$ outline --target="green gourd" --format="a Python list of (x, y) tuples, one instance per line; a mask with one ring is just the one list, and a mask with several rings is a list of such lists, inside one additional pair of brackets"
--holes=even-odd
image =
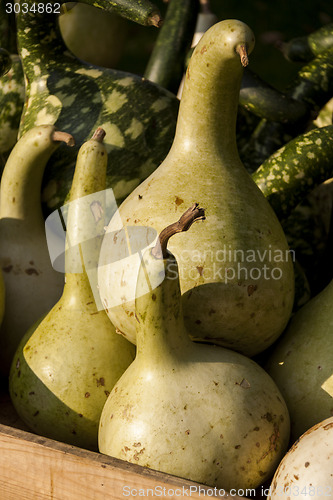
[(6, 303), (5, 314), (0, 331), (0, 364), (2, 373), (8, 374), (9, 367), (18, 344), (28, 328), (54, 305), (61, 295), (64, 275), (54, 270), (51, 263), (46, 239), (45, 226), (41, 202), (41, 185), (46, 163), (63, 142), (73, 146), (73, 137), (67, 133), (56, 131), (53, 125), (41, 125), (32, 129), (22, 136), (12, 150), (8, 159), (1, 179), (0, 198), (0, 265), (4, 278), (6, 290)]
[[(287, 448), (289, 436), (289, 418), (287, 409), (279, 390), (264, 370), (252, 360), (234, 351), (218, 346), (195, 343), (190, 340), (183, 319), (177, 261), (167, 249), (168, 239), (176, 233), (187, 230), (194, 221), (202, 218), (203, 210), (196, 204), (185, 212), (178, 222), (167, 227), (159, 236), (159, 244), (143, 253), (137, 282), (136, 301), (137, 356), (111, 391), (101, 415), (99, 430), (99, 448), (100, 452), (126, 461), (226, 490), (233, 488), (255, 488), (271, 476)], [(203, 232), (209, 217), (203, 225), (196, 223), (196, 227)]]
[[(164, 158), (167, 153), (173, 139), (178, 109), (178, 100), (173, 94), (140, 76), (114, 69), (97, 66), (83, 62), (70, 53), (63, 41), (58, 24), (57, 13), (41, 12), (47, 3), (40, 2), (40, 13), (17, 14), (18, 45), (26, 81), (26, 99), (20, 126), (20, 135), (38, 124), (55, 124), (60, 130), (68, 131), (74, 136), (77, 147), (65, 155), (60, 150), (54, 155), (49, 163), (44, 181), (43, 200), (48, 211), (60, 207), (68, 195), (72, 180), (78, 148), (90, 137), (97, 126), (103, 127), (106, 133), (105, 141), (108, 157), (107, 187), (111, 187), (117, 200), (122, 200), (145, 178), (149, 175)], [(101, 0), (93, 5), (107, 6), (117, 12), (116, 6), (119, 2), (106, 2)], [(146, 8), (142, 22), (149, 21), (151, 9)], [(143, 7), (148, 2), (134, 2), (132, 6)], [(30, 7), (34, 0), (28, 0), (27, 3)]]
[[(133, 359), (135, 354), (134, 346), (118, 334), (105, 313), (95, 300), (96, 293), (91, 285), (96, 265), (104, 219), (103, 215), (107, 157), (106, 150), (102, 142), (104, 131), (98, 128), (92, 139), (84, 143), (79, 150), (68, 210), (66, 243), (67, 247), (65, 258), (66, 278), (62, 296), (48, 314), (29, 330), (15, 353), (10, 373), (9, 384), (11, 399), (22, 420), (36, 433), (92, 450), (97, 449), (97, 435), (100, 413), (108, 395), (117, 380)], [(98, 211), (93, 211), (92, 206), (100, 207)]]
[(65, 10), (59, 17), (59, 25), (62, 36), (66, 45), (73, 54), (77, 57), (92, 64), (111, 68), (116, 66), (120, 59), (125, 46), (131, 24), (122, 17), (114, 13), (105, 11), (84, 3), (76, 2), (72, 6), (66, 3), (66, 7), (71, 6), (72, 8)]
[(291, 423), (291, 435), (293, 441), (315, 424), (331, 416), (333, 412), (333, 379), (332, 375), (333, 345), (333, 280), (321, 292), (314, 297), (297, 312), (283, 335), (272, 348), (272, 351), (264, 367), (276, 383), (284, 397), (290, 413)]
[(22, 65), (20, 57), (16, 54), (11, 54), (11, 67), (9, 71), (0, 78), (0, 164), (0, 168), (2, 172), (9, 155), (17, 140), (21, 116), (23, 108), (25, 95), (25, 86)]
[(0, 77), (7, 73), (10, 70), (11, 66), (11, 61), (9, 52), (6, 49), (0, 48)]
[[(209, 218), (202, 232), (196, 226), (186, 238), (173, 240), (170, 247), (179, 262), (181, 272), (180, 279), (185, 321), (192, 338), (220, 344), (251, 356), (265, 349), (281, 334), (290, 317), (294, 298), (294, 284), (293, 265), (284, 233), (271, 207), (242, 164), (237, 151), (235, 128), (242, 70), (242, 65), (247, 63), (246, 49), (249, 54), (254, 46), (254, 33), (243, 23), (236, 20), (227, 20), (216, 24), (205, 33), (196, 48), (191, 59), (181, 100), (176, 133), (172, 148), (161, 165), (129, 195), (119, 208), (119, 214), (125, 228), (151, 227), (158, 232), (196, 198), (200, 198)], [(98, 277), (101, 300), (115, 326), (129, 339), (135, 343), (135, 327), (134, 304), (136, 280), (140, 259), (126, 259), (110, 264), (110, 254), (118, 243), (112, 244), (112, 238), (106, 237), (102, 245)], [(118, 215), (109, 224), (106, 235), (122, 230)], [(143, 238), (141, 249), (146, 245)]]

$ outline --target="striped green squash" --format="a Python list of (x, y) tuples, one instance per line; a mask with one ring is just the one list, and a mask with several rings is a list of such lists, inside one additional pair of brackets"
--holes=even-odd
[(108, 154), (108, 187), (112, 187), (117, 201), (122, 200), (158, 166), (167, 154), (174, 136), (179, 101), (175, 96), (163, 88), (136, 75), (116, 70), (99, 67), (80, 61), (69, 52), (62, 39), (57, 21), (57, 15), (53, 13), (22, 13), (17, 16), (18, 43), (27, 85), (26, 90), (26, 99), (20, 126), (20, 136), (34, 126), (42, 124), (53, 124), (58, 128), (73, 135), (77, 146), (70, 152), (60, 147), (52, 157), (48, 165), (44, 181), (43, 199), (49, 211), (62, 205), (70, 189), (78, 149), (92, 134), (95, 129), (100, 126), (106, 131), (105, 144)]

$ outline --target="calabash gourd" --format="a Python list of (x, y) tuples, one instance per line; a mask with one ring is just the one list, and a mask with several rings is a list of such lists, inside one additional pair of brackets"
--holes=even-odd
[(77, 57), (92, 64), (111, 68), (116, 66), (122, 54), (127, 38), (130, 26), (130, 23), (122, 17), (112, 12), (107, 12), (87, 4), (76, 2), (71, 5), (67, 3), (71, 8), (63, 12), (59, 17), (59, 25), (62, 36), (66, 45), (73, 54)]
[[(26, 99), (19, 130), (20, 136), (32, 127), (42, 123), (55, 124), (59, 129), (70, 132), (74, 136), (77, 147), (65, 155), (59, 150), (50, 160), (44, 181), (43, 200), (48, 211), (61, 206), (68, 195), (71, 185), (78, 149), (92, 134), (97, 127), (102, 126), (106, 133), (105, 144), (108, 155), (108, 187), (112, 187), (117, 200), (122, 200), (145, 178), (151, 173), (167, 154), (173, 139), (178, 109), (178, 100), (173, 94), (137, 75), (109, 68), (105, 68), (83, 62), (70, 53), (63, 41), (58, 24), (57, 13), (44, 13), (17, 14), (17, 22), (19, 53), (22, 58), (23, 69), (26, 81)], [(130, 3), (133, 8), (149, 7), (144, 9), (145, 15), (141, 21), (150, 20), (151, 4), (147, 1)], [(93, 3), (98, 5), (111, 7), (111, 3), (102, 1)], [(112, 2), (112, 9), (122, 2)], [(27, 3), (30, 7), (34, 0), (28, 0)], [(131, 11), (128, 4), (122, 7)]]
[[(264, 370), (252, 360), (234, 351), (217, 346), (194, 343), (190, 339), (184, 325), (176, 259), (167, 249), (168, 239), (177, 232), (186, 231), (194, 221), (203, 217), (203, 210), (196, 204), (183, 214), (178, 223), (170, 225), (160, 235), (159, 244), (143, 253), (136, 291), (137, 354), (135, 360), (113, 388), (102, 411), (99, 430), (99, 450), (103, 453), (127, 461), (209, 485), (228, 489), (233, 488), (256, 487), (273, 474), (286, 449), (289, 436), (289, 418), (287, 409), (279, 390)], [(197, 223), (197, 227), (203, 231), (204, 227)]]
[(2, 373), (8, 375), (9, 367), (18, 344), (28, 328), (53, 306), (60, 297), (63, 288), (64, 276), (53, 269), (50, 258), (45, 233), (45, 225), (41, 202), (41, 187), (44, 171), (48, 160), (59, 147), (62, 141), (72, 146), (74, 142), (71, 134), (56, 131), (54, 125), (41, 125), (32, 129), (22, 136), (12, 150), (8, 159), (1, 179), (0, 198), (0, 264), (6, 286), (6, 305), (4, 318), (0, 331), (0, 364)]
[(279, 499), (286, 500), (293, 496), (311, 496), (311, 498), (319, 499), (323, 497), (328, 497), (332, 495), (333, 485), (333, 451), (332, 447), (333, 437), (333, 416), (315, 425), (302, 435), (294, 444), (283, 458), (276, 471), (272, 480), (267, 496), (268, 500), (275, 500)]
[(296, 313), (285, 332), (272, 349), (270, 356), (265, 364), (265, 368), (274, 380), (284, 397), (290, 413), (291, 423), (291, 434), (293, 441), (315, 424), (333, 415), (333, 382), (332, 371), (333, 349), (333, 279), (328, 286), (306, 304)]
[[(235, 127), (242, 69), (254, 45), (254, 36), (249, 27), (238, 20), (227, 20), (216, 24), (206, 32), (195, 49), (189, 65), (179, 111), (176, 134), (171, 150), (160, 166), (128, 196), (118, 209), (124, 227), (152, 227), (158, 232), (196, 198), (200, 197), (209, 217), (203, 231), (196, 228), (184, 239), (175, 238), (169, 246), (180, 264), (180, 279), (185, 321), (192, 338), (215, 342), (251, 356), (265, 349), (282, 333), (290, 316), (294, 297), (293, 265), (284, 233), (273, 211), (239, 159), (235, 136)], [(134, 343), (135, 339), (134, 299), (139, 258), (127, 269), (124, 260), (110, 266), (111, 243), (107, 237), (102, 246), (99, 269), (99, 285), (102, 302), (115, 326)], [(110, 222), (106, 233), (121, 230), (118, 217)]]
[[(46, 316), (29, 330), (17, 350), (12, 363), (9, 382), (10, 394), (14, 405), (21, 418), (34, 432), (55, 439), (93, 450), (97, 450), (97, 435), (100, 413), (108, 395), (116, 381), (134, 358), (134, 346), (116, 332), (104, 310), (97, 307), (88, 273), (92, 274), (96, 268), (102, 228), (104, 223), (103, 208), (107, 158), (106, 150), (102, 142), (104, 131), (98, 129), (92, 138), (80, 147), (68, 209), (65, 264), (66, 268), (66, 281), (61, 298)], [(100, 209), (94, 211), (93, 206)]]

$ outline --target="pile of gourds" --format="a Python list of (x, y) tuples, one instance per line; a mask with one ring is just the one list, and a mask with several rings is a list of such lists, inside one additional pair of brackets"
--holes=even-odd
[[(42, 2), (37, 12), (27, 0), (28, 12), (16, 11), (17, 54), (7, 2), (0, 1), (1, 19), (0, 30), (0, 151), (3, 169), (0, 194), (0, 354), (1, 370), (17, 412), (33, 432), (218, 488), (256, 488), (271, 479), (289, 448), (304, 432), (332, 416), (333, 304), (332, 258), (333, 156), (332, 120), (325, 115), (333, 88), (333, 25), (328, 25), (308, 36), (284, 46), (286, 57), (305, 62), (289, 89), (283, 93), (270, 86), (248, 68), (255, 42), (252, 30), (240, 20), (217, 20), (206, 2), (169, 0), (163, 25), (158, 9), (148, 1), (96, 0), (93, 5), (116, 16), (160, 30), (143, 77), (89, 62), (70, 52), (66, 44), (66, 17), (58, 21), (57, 4)], [(84, 15), (77, 3), (63, 16)]]

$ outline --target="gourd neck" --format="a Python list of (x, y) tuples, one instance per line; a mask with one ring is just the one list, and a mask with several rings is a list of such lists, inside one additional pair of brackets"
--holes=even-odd
[[(236, 139), (236, 122), (240, 88), (243, 70), (240, 48), (250, 54), (255, 40), (251, 31), (245, 24), (238, 21), (232, 20), (218, 23), (208, 30), (195, 49), (193, 53), (187, 70), (184, 88), (180, 104), (177, 126), (173, 147), (182, 149), (185, 153), (196, 151), (200, 154), (238, 155)], [(243, 59), (243, 63), (245, 66), (247, 60)]]
[(180, 354), (185, 353), (190, 349), (192, 344), (185, 329), (182, 311), (178, 264), (175, 258), (167, 249), (168, 240), (176, 233), (187, 231), (196, 220), (205, 220), (205, 211), (196, 203), (185, 212), (178, 221), (168, 226), (161, 232), (154, 248), (150, 248), (144, 253), (138, 275), (136, 293), (135, 305), (137, 325), (137, 353), (149, 360), (159, 361), (168, 356), (174, 357)]
[(142, 260), (138, 277), (135, 302), (136, 306), (137, 338), (137, 355), (152, 361), (160, 362), (164, 357), (173, 357), (182, 352), (186, 352), (191, 343), (184, 326), (177, 263), (171, 253), (167, 259), (157, 259), (150, 254), (151, 250), (148, 250)]
[(1, 218), (10, 218), (24, 221), (24, 230), (29, 232), (44, 231), (44, 221), (41, 204), (41, 188), (44, 171), (46, 165), (53, 152), (59, 147), (60, 141), (64, 141), (69, 145), (73, 145), (73, 139), (71, 135), (63, 132), (55, 131), (54, 126), (46, 125), (34, 128), (27, 132), (19, 141), (12, 151), (7, 161), (3, 174), (1, 184), (1, 195), (0, 210)]
[(100, 249), (104, 232), (105, 220), (105, 194), (107, 159), (107, 153), (103, 143), (105, 132), (102, 128), (98, 128), (91, 139), (83, 144), (79, 150), (70, 194), (66, 227), (65, 278), (65, 285), (63, 297), (68, 307), (78, 308), (85, 310), (87, 306), (93, 311), (97, 312), (98, 291), (96, 286), (97, 282), (97, 271)]
[[(22, 62), (25, 72), (30, 71), (34, 77), (41, 76), (40, 71), (44, 68), (50, 67), (58, 60), (63, 60), (64, 54), (68, 49), (63, 41), (58, 23), (57, 13), (43, 11), (43, 13), (34, 12), (29, 12), (24, 15), (21, 11), (17, 16), (17, 31), (18, 47)], [(37, 3), (32, 0), (28, 0), (27, 4), (30, 9), (34, 3), (36, 8), (40, 6), (46, 7), (51, 5), (54, 9), (54, 3), (46, 2), (41, 2)]]

